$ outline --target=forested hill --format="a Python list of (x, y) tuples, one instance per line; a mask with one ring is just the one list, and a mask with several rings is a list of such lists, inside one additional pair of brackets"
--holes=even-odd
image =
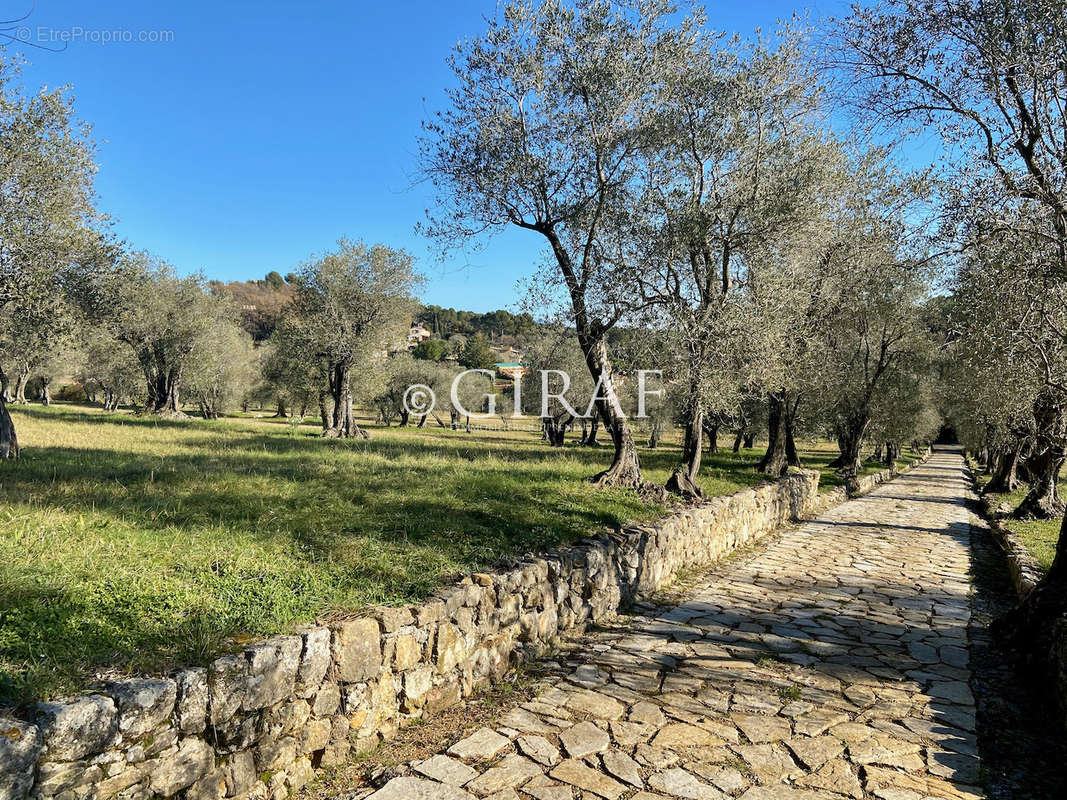
[[(209, 286), (213, 293), (230, 295), (240, 316), (241, 325), (257, 342), (267, 340), (278, 325), (285, 307), (295, 294), (294, 274), (284, 276), (273, 270), (262, 279), (246, 281), (210, 281)], [(539, 326), (529, 313), (514, 314), (506, 310), (496, 310), (484, 313), (447, 308), (437, 305), (422, 305), (412, 321), (422, 325), (436, 337), (443, 339), (453, 334), (483, 334), (487, 339), (494, 340), (504, 336), (519, 337), (534, 333)]]
[(437, 305), (425, 305), (416, 316), (416, 321), (424, 326), (437, 338), (444, 338), (457, 333), (467, 335), (480, 333), (490, 339), (506, 336), (522, 336), (534, 333), (539, 326), (530, 313), (513, 314), (503, 309), (484, 313), (479, 313), (442, 307)]

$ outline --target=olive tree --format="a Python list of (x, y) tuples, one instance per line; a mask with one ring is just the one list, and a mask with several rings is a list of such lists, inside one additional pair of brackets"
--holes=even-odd
[(750, 289), (764, 280), (763, 273), (776, 268), (778, 255), (788, 250), (787, 239), (806, 224), (818, 197), (826, 146), (817, 128), (819, 101), (818, 82), (804, 57), (801, 33), (787, 29), (775, 40), (761, 36), (753, 43), (704, 35), (687, 50), (680, 77), (663, 88), (667, 96), (659, 111), (660, 141), (652, 148), (647, 196), (647, 232), (638, 224), (629, 228), (642, 240), (634, 245), (640, 257), (630, 259), (644, 308), (653, 308), (672, 334), (681, 357), (679, 380), (685, 385), (683, 463), (669, 480), (669, 489), (697, 496), (705, 416), (726, 414), (738, 405), (740, 387), (755, 378), (761, 366), (757, 357), (737, 358), (765, 329), (754, 314)]
[(116, 411), (123, 399), (138, 400), (143, 392), (144, 383), (139, 364), (130, 349), (115, 340), (109, 331), (98, 325), (88, 325), (79, 330), (76, 376), (88, 393), (98, 396), (104, 411), (111, 412)]
[(185, 371), (186, 377), (187, 393), (198, 406), (204, 419), (216, 419), (245, 395), (251, 386), (256, 370), (256, 358), (252, 338), (236, 320), (236, 313), (210, 321), (198, 338)]
[[(812, 377), (825, 389), (817, 395), (823, 417), (839, 443), (840, 455), (835, 462), (846, 481), (854, 482), (862, 466), (861, 449), (873, 419), (877, 397), (896, 371), (917, 370), (930, 344), (922, 319), (923, 303), (930, 288), (931, 266), (923, 241), (912, 241), (907, 199), (913, 195), (916, 185), (906, 180), (895, 184), (891, 181), (880, 187), (868, 183), (866, 193), (852, 197), (824, 261), (825, 270), (819, 285), (810, 366), (821, 365)], [(887, 174), (877, 170), (871, 173), (889, 179)]]
[(854, 7), (852, 14), (841, 23), (839, 63), (855, 74), (853, 99), (875, 119), (925, 133), (935, 129), (954, 151), (962, 147), (970, 158), (960, 163), (960, 172), (966, 174), (974, 164), (986, 167), (1008, 194), (1041, 205), (1056, 239), (1053, 254), (1061, 278), (1067, 278), (1067, 135), (1063, 89), (1067, 81), (1067, 61), (1064, 57), (1064, 41), (1067, 36), (1067, 5), (1061, 0), (1003, 0), (994, 4), (985, 0), (885, 0), (867, 7)]
[(380, 244), (369, 245), (341, 238), (333, 251), (307, 261), (297, 269), (294, 278), (296, 290), (291, 310), (295, 323), (288, 330), (298, 353), (310, 354), (319, 364), (325, 374), (332, 405), (329, 424), (323, 435), (336, 438), (367, 437), (366, 433), (356, 424), (353, 413), (352, 369), (359, 365), (367, 366), (380, 360), (402, 341), (414, 307), (412, 294), (420, 281), (409, 253)]
[[(29, 314), (41, 319), (41, 312), (65, 289), (68, 276), (93, 244), (92, 227), (101, 221), (93, 206), (94, 149), (86, 128), (74, 119), (73, 102), (67, 90), (43, 90), (27, 94), (18, 84), (20, 64), (0, 54), (0, 143), (4, 157), (0, 158), (0, 309), (11, 307), (17, 318)], [(0, 459), (18, 458), (19, 442), (4, 397), (0, 395)], [(0, 365), (10, 360), (14, 353), (0, 351)]]
[(614, 372), (607, 345), (607, 334), (627, 313), (627, 297), (614, 277), (615, 234), (631, 222), (642, 191), (646, 150), (658, 134), (653, 111), (664, 98), (662, 86), (676, 78), (698, 24), (696, 19), (671, 20), (673, 8), (660, 0), (640, 0), (624, 5), (603, 0), (545, 0), (539, 3), (511, 2), (502, 7), (483, 35), (459, 44), (450, 60), (457, 86), (449, 90), (447, 107), (426, 123), (421, 149), (424, 172), (437, 191), (437, 205), (427, 229), (445, 248), (466, 244), (485, 234), (513, 226), (537, 236), (547, 251), (547, 265), (540, 275), (545, 293), (561, 295), (593, 383), (603, 387), (596, 405), (615, 446), (611, 466), (593, 479), (600, 484), (638, 486), (641, 482), (640, 463), (630, 426), (610, 400)]
[(140, 366), (145, 381), (146, 393), (145, 413), (183, 418), (181, 391), (187, 367), (194, 352), (206, 333), (233, 315), (227, 299), (207, 293), (202, 275), (178, 276), (170, 264), (146, 252), (132, 252), (124, 258), (121, 270), (111, 279), (114, 304), (106, 313), (105, 323), (117, 340), (130, 347)]

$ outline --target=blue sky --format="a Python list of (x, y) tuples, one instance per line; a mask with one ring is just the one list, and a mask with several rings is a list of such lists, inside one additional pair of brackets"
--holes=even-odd
[[(283, 273), (344, 235), (408, 248), (429, 280), (421, 295), (426, 302), (478, 311), (514, 307), (517, 282), (538, 263), (541, 245), (534, 234), (516, 231), (493, 240), (485, 250), (439, 264), (429, 243), (413, 232), (431, 199), (426, 187), (416, 184), (416, 145), (420, 121), (439, 105), (450, 77), (444, 61), (455, 41), (480, 31), (496, 0), (410, 0), (406, 2), (249, 2), (40, 0), (18, 34), (57, 47), (64, 36), (70, 40), (62, 53), (8, 45), (31, 60), (23, 75), (26, 86), (72, 84), (79, 116), (93, 125), (99, 148), (98, 190), (101, 208), (117, 218), (116, 231), (134, 247), (154, 251), (184, 272), (202, 270), (208, 277), (226, 280), (257, 278), (274, 269)], [(714, 2), (706, 4), (714, 28), (748, 33), (802, 8), (785, 1)], [(100, 41), (112, 31), (163, 32), (170, 42)], [(12, 20), (30, 11), (34, 3), (0, 0), (0, 17)], [(817, 17), (842, 12), (839, 0), (811, 0), (803, 4)]]

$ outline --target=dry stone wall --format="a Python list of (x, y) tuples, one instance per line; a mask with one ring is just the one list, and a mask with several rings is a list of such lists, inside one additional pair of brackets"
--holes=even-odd
[[(680, 570), (703, 566), (785, 523), (846, 499), (842, 491), (818, 495), (818, 472), (796, 471), (778, 482), (712, 500), (654, 523), (596, 535), (575, 545), (524, 559), (505, 572), (472, 575), (418, 606), (375, 609), (364, 616), (314, 626), (248, 646), (239, 654), (220, 657), (205, 668), (184, 669), (169, 677), (118, 681), (79, 696), (40, 704), (32, 721), (0, 718), (0, 800), (141, 800), (176, 797), (192, 800), (283, 798), (302, 787), (317, 768), (336, 764), (391, 737), (399, 727), (459, 703), (487, 681), (500, 678), (517, 660), (545, 651), (560, 635), (581, 631), (587, 623), (605, 621), (636, 598), (668, 584)], [(872, 486), (890, 477), (888, 471), (867, 483)]]
[[(988, 521), (991, 534), (1004, 553), (1009, 573), (1019, 601), (1023, 602), (1045, 574), (1039, 563), (1012, 530), (1007, 526), (1011, 523), (999, 515), (1001, 510), (992, 507), (987, 498), (983, 497), (981, 501), (982, 512)], [(1048, 667), (1054, 683), (1054, 690), (1061, 717), (1067, 727), (1067, 615), (1054, 624), (1051, 650), (1048, 657)]]

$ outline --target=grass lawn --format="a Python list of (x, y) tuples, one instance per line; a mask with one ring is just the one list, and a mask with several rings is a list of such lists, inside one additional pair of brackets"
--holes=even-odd
[[(1055, 550), (1063, 519), (1057, 518), (1049, 520), (1006, 520), (1007, 525), (1025, 547), (1037, 561), (1043, 571), (1047, 571), (1051, 565), (1055, 554)], [(1012, 508), (1017, 507), (1028, 492), (1025, 485), (1014, 493), (995, 493), (988, 495), (991, 508), (995, 509), (1003, 503), (1008, 503)], [(1060, 473), (1059, 490), (1061, 496), (1067, 496), (1067, 470)], [(987, 475), (979, 475), (978, 480), (979, 486), (983, 485), (992, 477)]]
[[(25, 454), (20, 462), (0, 464), (0, 707), (75, 689), (101, 676), (162, 670), (206, 660), (247, 640), (341, 610), (419, 600), (459, 573), (491, 566), (501, 558), (569, 542), (598, 529), (661, 516), (665, 509), (624, 490), (593, 490), (581, 481), (608, 463), (610, 447), (550, 449), (531, 433), (373, 427), (369, 442), (320, 440), (315, 427), (264, 419), (169, 422), (70, 406), (12, 408)], [(706, 457), (701, 483), (707, 494), (725, 494), (764, 480), (752, 468), (761, 450), (726, 451)], [(648, 480), (664, 482), (679, 457), (676, 443), (641, 453)], [(825, 466), (836, 450), (825, 442), (802, 450), (806, 464), (823, 470), (827, 485), (838, 480)]]

